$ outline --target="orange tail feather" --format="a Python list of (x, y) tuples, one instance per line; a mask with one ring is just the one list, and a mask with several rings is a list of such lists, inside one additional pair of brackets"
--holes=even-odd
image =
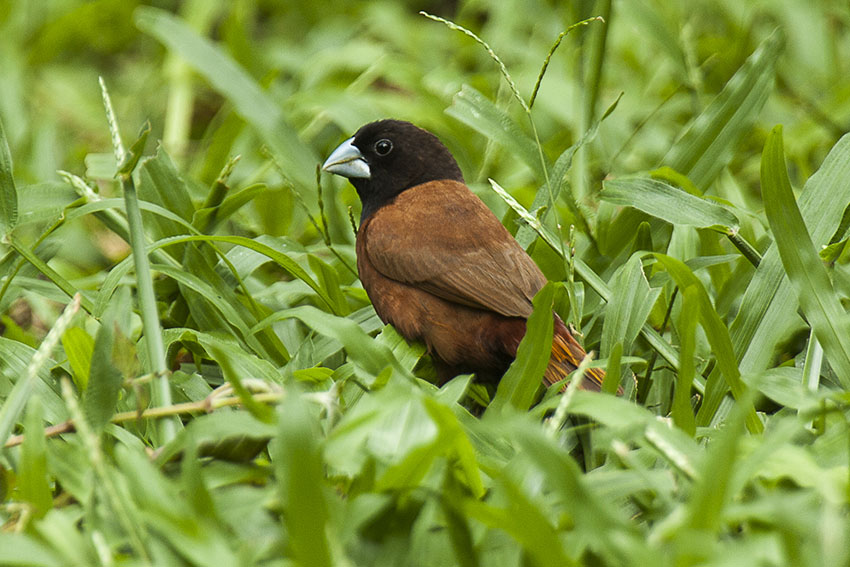
[[(564, 379), (577, 368), (587, 353), (564, 326), (562, 333), (557, 324), (553, 341), (550, 363), (545, 371), (544, 382), (547, 387)], [(606, 372), (598, 368), (588, 368), (584, 373), (584, 377), (580, 387), (585, 390), (600, 391)]]
[[(545, 372), (544, 383), (547, 387), (564, 379), (578, 367), (587, 354), (585, 350), (572, 335), (560, 318), (556, 316), (552, 348), (550, 362)], [(601, 368), (588, 368), (584, 373), (580, 388), (585, 390), (600, 391), (606, 375)], [(621, 387), (618, 387), (617, 395), (622, 395), (623, 391)]]

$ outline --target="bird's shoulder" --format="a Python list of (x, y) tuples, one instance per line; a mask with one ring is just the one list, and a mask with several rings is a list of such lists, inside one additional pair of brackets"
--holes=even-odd
[(390, 203), (376, 211), (369, 220), (370, 243), (382, 239), (393, 239), (397, 245), (406, 242), (444, 247), (448, 245), (450, 249), (512, 246), (517, 245), (515, 241), (488, 207), (463, 183), (451, 180), (442, 180), (425, 183), (402, 192)]
[(461, 182), (444, 180), (428, 183), (406, 190), (367, 219), (358, 236), (358, 253), (367, 253), (371, 264), (386, 277), (417, 286), (446, 299), (470, 306), (492, 310), (507, 316), (527, 317), (531, 310), (531, 298), (547, 282), (537, 266), (484, 203)]

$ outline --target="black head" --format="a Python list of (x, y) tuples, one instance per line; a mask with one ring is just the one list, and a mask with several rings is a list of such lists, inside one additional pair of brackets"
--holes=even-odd
[(399, 194), (407, 189), (429, 181), (452, 180), (463, 182), (463, 176), (452, 155), (436, 136), (408, 122), (393, 120), (381, 120), (364, 125), (348, 140), (335, 149), (323, 165), (323, 170), (347, 177), (356, 189), (363, 205), (361, 222), (382, 206), (391, 202)]

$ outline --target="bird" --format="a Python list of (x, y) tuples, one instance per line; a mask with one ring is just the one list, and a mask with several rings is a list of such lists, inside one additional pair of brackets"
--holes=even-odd
[[(437, 136), (407, 121), (385, 119), (365, 124), (331, 153), (322, 166), (324, 171), (348, 178), (360, 198), (362, 210), (355, 241), (356, 259), (360, 280), (379, 318), (396, 329), (406, 340), (424, 343), (436, 369), (439, 384), (459, 374), (474, 373), (477, 380), (495, 385), (515, 358), (532, 310), (532, 298), (548, 281), (540, 269), (489, 208), (468, 188), (456, 160)], [(564, 380), (581, 362), (587, 354), (560, 317), (553, 311), (554, 329), (550, 360), (541, 381), (547, 387)], [(600, 391), (605, 374), (600, 368), (587, 368), (581, 388)]]

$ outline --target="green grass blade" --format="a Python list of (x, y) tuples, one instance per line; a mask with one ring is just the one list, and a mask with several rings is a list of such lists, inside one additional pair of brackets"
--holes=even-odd
[(446, 109), (446, 114), (455, 118), (481, 134), (488, 139), (495, 141), (503, 147), (512, 155), (517, 157), (533, 171), (536, 179), (544, 179), (545, 175), (542, 166), (539, 151), (534, 140), (526, 134), (511, 117), (476, 89), (465, 84), (453, 99), (451, 106)]
[(710, 228), (725, 233), (736, 232), (739, 226), (739, 220), (732, 212), (716, 203), (690, 194), (658, 180), (647, 178), (623, 178), (605, 181), (603, 190), (599, 198), (616, 205), (630, 206), (673, 224), (692, 226), (700, 228)]
[(288, 397), (281, 406), (278, 414), (279, 434), (276, 444), (274, 463), (277, 471), (278, 487), (285, 512), (284, 517), (289, 543), (299, 564), (320, 567), (333, 565), (326, 529), (326, 525), (330, 520), (329, 515), (321, 454), (317, 441), (321, 434), (316, 420), (303, 397), (293, 395)]
[(235, 372), (243, 376), (258, 378), (271, 383), (281, 383), (282, 375), (276, 366), (252, 353), (246, 351), (242, 345), (231, 338), (218, 335), (214, 333), (207, 333), (185, 328), (173, 328), (164, 330), (163, 337), (165, 343), (168, 347), (178, 341), (184, 344), (196, 344), (212, 358), (211, 353), (215, 351), (222, 352), (226, 355)]
[(391, 366), (404, 375), (408, 374), (393, 355), (391, 350), (385, 345), (374, 340), (355, 322), (349, 318), (338, 317), (309, 306), (300, 306), (272, 314), (251, 330), (255, 332), (275, 322), (291, 318), (297, 319), (320, 334), (332, 337), (343, 344), (352, 360), (357, 362), (374, 376), (379, 375), (386, 367)]
[[(233, 454), (250, 443), (266, 442), (274, 436), (276, 425), (259, 421), (248, 411), (232, 412), (215, 412), (195, 417), (178, 435), (172, 442), (162, 448), (157, 455), (156, 464), (163, 465), (168, 463), (185, 451), (191, 451), (190, 445), (195, 444), (198, 454), (205, 455), (222, 456), (226, 453)], [(232, 361), (234, 360), (233, 351), (224, 354)], [(240, 372), (245, 370), (240, 367)]]
[(612, 345), (607, 356), (608, 362), (606, 369), (606, 374), (601, 389), (603, 392), (616, 395), (620, 382), (620, 377), (622, 374), (622, 363), (623, 343), (618, 341)]
[(481, 563), (475, 547), (472, 532), (467, 518), (462, 512), (459, 505), (463, 497), (461, 485), (454, 479), (453, 475), (446, 475), (443, 487), (444, 498), (440, 501), (441, 507), (446, 523), (446, 529), (449, 535), (457, 564), (461, 567), (480, 567)]
[(402, 459), (385, 471), (376, 481), (375, 486), (376, 490), (383, 492), (387, 491), (402, 490), (407, 487), (419, 485), (431, 468), (435, 460), (446, 452), (441, 439), (438, 435), (432, 442), (417, 447), (411, 451)]
[(682, 289), (682, 306), (679, 313), (678, 332), (680, 340), (680, 367), (677, 375), (671, 412), (674, 423), (689, 435), (694, 436), (696, 429), (695, 417), (690, 402), (691, 387), (695, 376), (695, 359), (696, 327), (699, 316), (699, 292), (693, 285)]
[(62, 554), (57, 554), (39, 539), (27, 534), (0, 532), (0, 562), (11, 566), (44, 567), (65, 567), (67, 563), (66, 559)]
[(126, 310), (130, 297), (129, 293), (116, 295), (101, 320), (101, 325), (94, 340), (94, 344), (90, 362), (90, 373), (88, 377), (87, 386), (83, 394), (82, 406), (86, 418), (92, 429), (99, 434), (109, 421), (115, 411), (124, 378), (119, 370), (113, 363), (113, 351), (115, 344), (116, 322), (117, 310)]
[[(170, 406), (172, 397), (168, 379), (169, 371), (166, 361), (166, 354), (162, 340), (161, 327), (154, 289), (138, 195), (133, 178), (131, 165), (139, 162), (144, 146), (142, 142), (151, 131), (148, 123), (142, 130), (141, 134), (125, 157), (124, 163), (119, 165), (119, 177), (123, 188), (133, 262), (135, 267), (138, 302), (146, 341), (149, 370), (157, 376), (153, 391), (154, 404), (158, 406)], [(168, 417), (159, 422), (162, 443), (170, 441), (176, 433), (178, 422), (176, 418)]]
[[(111, 478), (121, 479), (125, 485), (121, 501), (127, 520), (137, 522), (132, 528), (145, 532), (139, 536), (144, 538), (144, 549), (159, 547), (151, 543), (165, 544), (174, 549), (184, 563), (198, 565), (219, 565), (223, 567), (237, 567), (240, 563), (229, 545), (225, 535), (212, 518), (193, 514), (190, 505), (179, 493), (179, 480), (168, 479), (140, 450), (132, 450), (120, 444), (116, 449), (115, 460), (122, 475), (115, 474), (115, 469), (108, 469)], [(179, 563), (176, 558), (170, 563)], [(150, 565), (155, 561), (146, 560)]]
[(486, 492), (476, 455), (475, 449), (471, 442), (458, 417), (449, 406), (443, 404), (432, 398), (424, 398), (423, 402), (427, 412), (439, 429), (439, 436), (442, 440), (443, 450), (457, 460), (460, 470), (460, 476), (465, 482), (473, 496), (477, 498), (483, 498)]
[(33, 507), (35, 517), (41, 518), (52, 508), (52, 496), (48, 477), (46, 447), (47, 441), (44, 436), (43, 413), (43, 408), (40, 397), (36, 394), (29, 399), (24, 421), (25, 439), (21, 449), (21, 462), (19, 470), (19, 487), (22, 499)]
[(651, 289), (644, 274), (640, 257), (640, 252), (631, 257), (627, 263), (620, 268), (612, 278), (610, 283), (611, 297), (606, 308), (600, 347), (600, 358), (608, 357), (614, 344), (621, 343), (625, 354), (630, 353), (633, 342), (640, 331), (661, 291), (660, 288)]
[(197, 210), (192, 220), (192, 224), (202, 233), (212, 233), (220, 224), (229, 219), (245, 205), (268, 190), (267, 186), (263, 184), (255, 184), (237, 191), (226, 196), (221, 203), (213, 207), (205, 207)]
[(255, 401), (246, 387), (242, 383), (242, 374), (236, 371), (236, 367), (232, 356), (233, 352), (229, 352), (221, 348), (217, 345), (210, 345), (210, 353), (215, 361), (219, 364), (225, 379), (230, 385), (238, 396), (246, 409), (257, 420), (264, 423), (274, 423), (274, 417), (273, 411), (267, 406)]
[(38, 223), (53, 222), (59, 217), (68, 206), (77, 201), (78, 197), (74, 190), (65, 183), (54, 181), (29, 185), (24, 185), (19, 188), (18, 200), (18, 225), (21, 226), (32, 223), (38, 225)]
[[(777, 343), (787, 337), (794, 328), (798, 319), (796, 313), (797, 305), (787, 299), (795, 295), (792, 285), (787, 278), (776, 246), (771, 244), (744, 295), (738, 314), (729, 329), (740, 360), (742, 372), (748, 374), (759, 373), (767, 368)], [(844, 136), (834, 146), (819, 169), (805, 184), (797, 204), (814, 245), (818, 247), (826, 245), (843, 218), (843, 210), (834, 203), (850, 203), (850, 185), (846, 181), (850, 176), (850, 136)]]
[(308, 257), (308, 262), (313, 272), (317, 277), (319, 286), (326, 291), (333, 301), (333, 312), (343, 316), (347, 315), (350, 311), (347, 301), (342, 291), (339, 277), (335, 269), (317, 256), (310, 254)]
[(18, 209), (18, 196), (16, 187), (13, 176), (13, 165), (10, 151), (5, 132), (3, 128), (2, 121), (0, 121), (0, 232), (7, 234), (14, 228), (17, 223)]
[[(752, 403), (752, 389), (739, 403), (733, 411), (728, 424), (723, 429), (704, 455), (699, 478), (688, 501), (686, 509), (688, 530), (682, 530), (678, 533), (685, 543), (697, 533), (714, 542), (716, 532), (723, 530), (723, 516), (732, 496), (732, 485), (741, 442), (745, 431), (744, 424), (753, 410)], [(688, 559), (679, 558), (682, 565), (700, 564), (712, 551), (700, 546), (682, 545), (680, 554)]]
[(205, 279), (193, 273), (162, 265), (153, 265), (153, 269), (176, 280), (181, 286), (185, 286), (198, 294), (206, 306), (219, 312), (222, 317), (218, 320), (223, 321), (238, 330), (240, 335), (248, 340), (251, 336), (249, 324), (237, 310), (235, 304), (222, 298), (218, 290)]
[(94, 347), (94, 339), (83, 329), (79, 327), (71, 327), (62, 335), (62, 345), (68, 360), (76, 386), (80, 390), (85, 390), (88, 380)]
[(703, 112), (693, 120), (662, 161), (689, 178), (698, 187), (704, 191), (731, 159), (742, 135), (746, 133), (768, 98), (773, 86), (776, 63), (784, 45), (782, 35), (776, 32), (763, 42), (726, 84), (721, 92)]
[[(240, 236), (195, 235), (166, 238), (150, 245), (149, 252), (168, 246), (188, 242), (220, 242), (233, 244), (245, 247), (261, 254), (275, 262), (294, 277), (303, 281), (314, 290), (331, 310), (335, 306), (334, 302), (325, 289), (321, 286), (296, 262), (284, 254), (267, 245), (252, 239)], [(101, 313), (114, 291), (133, 265), (127, 259), (115, 266), (102, 284), (94, 310), (95, 313)]]
[[(195, 213), (195, 209), (190, 197), (187, 185), (180, 176), (170, 157), (160, 146), (155, 156), (145, 159), (139, 169), (139, 183), (138, 192), (140, 201), (146, 201), (157, 205), (177, 216), (187, 223), (191, 223)], [(148, 225), (147, 232), (155, 239), (180, 234), (183, 223), (178, 224), (158, 215), (149, 219), (145, 219)]]
[[(557, 202), (558, 198), (563, 195), (563, 199), (582, 231), (591, 234), (584, 215), (574, 197), (570, 192), (563, 193), (562, 189), (565, 184), (565, 178), (572, 164), (573, 158), (579, 149), (594, 139), (601, 123), (616, 109), (622, 97), (622, 92), (601, 116), (582, 136), (578, 141), (562, 152), (553, 165), (549, 180), (552, 185), (551, 195), (545, 186), (539, 188), (536, 193), (532, 204), (529, 210), (535, 216), (539, 215), (541, 223), (545, 221), (549, 213), (554, 207), (549, 205), (551, 199)], [(520, 245), (527, 249), (535, 241), (536, 237), (534, 230), (528, 225), (522, 225), (516, 233), (516, 238)]]
[(546, 56), (539, 72), (528, 103), (529, 108), (532, 108), (552, 57), (564, 38), (572, 31), (577, 28), (595, 22), (602, 22), (604, 26), (604, 19), (599, 16), (594, 16), (571, 25), (559, 34)]
[(15, 235), (9, 235), (9, 243), (13, 249), (61, 290), (70, 298), (74, 298), (78, 294), (80, 294), (80, 303), (84, 310), (91, 313), (94, 307), (90, 299), (77, 290), (75, 286), (55, 270), (37, 256), (35, 252), (19, 241)]
[[(661, 264), (669, 273), (680, 289), (684, 289), (692, 286), (696, 289), (699, 302), (700, 323), (704, 330), (717, 360), (717, 364), (736, 400), (740, 400), (745, 395), (747, 388), (741, 378), (728, 330), (713, 306), (706, 290), (702, 283), (684, 263), (679, 260), (663, 254), (654, 254)], [(752, 408), (747, 417), (747, 427), (752, 433), (760, 432), (765, 428)], [(720, 400), (706, 398), (703, 404), (714, 409), (719, 406)], [(713, 411), (703, 414), (709, 417), (713, 416)]]
[(552, 348), (554, 319), (552, 315), (555, 286), (551, 281), (536, 294), (533, 301), (534, 309), (528, 320), (526, 333), (519, 345), (516, 358), (500, 381), (494, 398), (486, 413), (500, 414), (508, 406), (519, 411), (527, 411), (533, 402), (549, 362)]
[[(545, 475), (547, 482), (551, 483), (549, 488), (558, 494), (575, 526), (575, 536), (584, 537), (593, 542), (594, 554), (611, 558), (621, 556), (628, 550), (638, 557), (642, 554), (637, 545), (636, 532), (626, 523), (626, 517), (617, 511), (610, 503), (603, 500), (594, 489), (591, 478), (584, 476), (575, 462), (563, 449), (537, 429), (517, 424), (518, 428), (517, 434), (519, 444), (528, 457)], [(541, 564), (552, 565), (564, 563), (547, 562)]]
[[(194, 250), (189, 254), (185, 248), (181, 248), (184, 252), (182, 266), (170, 251), (166, 251), (157, 246), (150, 247), (149, 252), (154, 259), (171, 268), (187, 270), (197, 276), (204, 276), (209, 284), (216, 286), (217, 292), (203, 297), (216, 297), (220, 295), (226, 298), (240, 316), (239, 320), (250, 320), (253, 325), (256, 321), (254, 314), (261, 311), (230, 264), (226, 255), (213, 245), (213, 249), (231, 269), (239, 285), (246, 294), (252, 309), (242, 305), (233, 290), (224, 286), (222, 279), (208, 264), (205, 256)], [(178, 226), (200, 238), (197, 242), (215, 243), (212, 236), (208, 241), (193, 225), (174, 213), (157, 204), (141, 200), (138, 205), (142, 211), (153, 213), (168, 224), (158, 223), (161, 228), (160, 232), (182, 234)], [(85, 304), (93, 308), (95, 316), (100, 316), (120, 280), (130, 271), (129, 257), (114, 268), (101, 286), (95, 305)], [(125, 207), (125, 202), (120, 199), (102, 199), (72, 210), (65, 215), (68, 221), (79, 218), (94, 212)], [(265, 333), (258, 339), (265, 349), (282, 363), (290, 357), (280, 341), (269, 333)], [(169, 186), (183, 183), (166, 164), (164, 171), (155, 177), (150, 175), (144, 176), (151, 184), (155, 178), (159, 180), (156, 192), (166, 192)], [(295, 262), (289, 261), (287, 265), (296, 270), (299, 275), (308, 277), (314, 289), (321, 295), (329, 296), (328, 287), (317, 284)], [(168, 244), (189, 242), (193, 241), (179, 241), (179, 236), (171, 239), (165, 238), (159, 242)], [(152, 161), (148, 160), (141, 165), (143, 172)], [(289, 259), (283, 258), (279, 256), (279, 260), (284, 261)], [(171, 170), (176, 176), (168, 175)], [(192, 216), (186, 209), (185, 214)]]
[(424, 354), (426, 349), (424, 344), (420, 343), (408, 343), (406, 339), (391, 325), (387, 324), (381, 330), (375, 338), (376, 343), (387, 346), (391, 351), (402, 367), (412, 373), (415, 367)]
[(464, 500), (462, 510), (465, 516), (487, 526), (507, 532), (513, 540), (521, 546), (533, 565), (556, 565), (568, 567), (579, 565), (567, 555), (550, 520), (540, 508), (510, 478), (501, 482), (500, 487), (503, 499), (507, 500), (506, 508), (498, 508), (486, 502), (469, 499)]
[(766, 213), (784, 268), (795, 291), (800, 305), (821, 344), (843, 387), (850, 388), (850, 321), (834, 290), (828, 274), (818, 255), (795, 200), (786, 171), (781, 126), (776, 126), (767, 139), (762, 159), (761, 178)]

